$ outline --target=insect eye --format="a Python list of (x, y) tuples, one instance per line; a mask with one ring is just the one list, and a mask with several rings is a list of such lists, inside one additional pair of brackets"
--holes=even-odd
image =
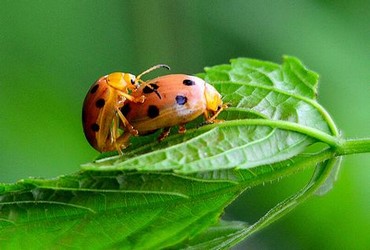
[(131, 78), (130, 82), (131, 80), (131, 84), (135, 85), (133, 84), (135, 84), (135, 79)]

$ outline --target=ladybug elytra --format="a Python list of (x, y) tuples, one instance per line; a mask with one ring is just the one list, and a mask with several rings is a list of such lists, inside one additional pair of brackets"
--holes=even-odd
[[(211, 85), (207, 83), (202, 79), (197, 77), (183, 74), (172, 74), (158, 77), (148, 81), (146, 86), (143, 85), (131, 95), (136, 98), (143, 95), (145, 96), (145, 103), (139, 103), (125, 101), (127, 102), (122, 106), (121, 111), (131, 125), (134, 126), (140, 135), (148, 134), (159, 129), (164, 129), (158, 140), (162, 140), (168, 136), (170, 132), (170, 128), (174, 126), (179, 126), (179, 133), (183, 133), (186, 131), (185, 124), (195, 119), (203, 114), (205, 119), (205, 123), (212, 123), (222, 110), (228, 107), (223, 103), (220, 93)], [(131, 135), (127, 131), (126, 127), (125, 135), (124, 144), (128, 144), (128, 139)]]

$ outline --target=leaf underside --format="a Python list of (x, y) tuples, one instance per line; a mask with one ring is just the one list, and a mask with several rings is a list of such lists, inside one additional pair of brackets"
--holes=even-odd
[(316, 102), (318, 75), (308, 70), (294, 57), (285, 57), (283, 65), (243, 58), (233, 59), (230, 64), (207, 68), (200, 76), (217, 88), (230, 107), (219, 116), (224, 122), (198, 127), (203, 119), (199, 119), (187, 125), (187, 133), (183, 135), (174, 133), (161, 143), (155, 141), (158, 134), (133, 138), (132, 144), (122, 156), (101, 157), (96, 161), (83, 165), (83, 171), (51, 180), (27, 179), (11, 185), (0, 184), (0, 245), (3, 249), (26, 248), (32, 246), (44, 248), (72, 248), (81, 247), (95, 249), (105, 248), (136, 249), (170, 248), (215, 249), (232, 246), (224, 242), (238, 241), (234, 236), (249, 226), (239, 222), (218, 222), (225, 207), (247, 188), (277, 179), (297, 171), (314, 166), (329, 159), (334, 155), (330, 147), (325, 146), (316, 151), (312, 145), (320, 141), (320, 137), (313, 136), (317, 132), (336, 137), (338, 132), (323, 108)]

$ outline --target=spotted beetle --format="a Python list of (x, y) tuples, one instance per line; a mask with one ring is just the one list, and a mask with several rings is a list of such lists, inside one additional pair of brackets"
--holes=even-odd
[(82, 113), (82, 120), (84, 132), (86, 138), (93, 148), (101, 152), (117, 150), (118, 152), (122, 153), (124, 135), (120, 133), (118, 128), (120, 123), (131, 135), (137, 135), (138, 131), (127, 120), (120, 110), (125, 103), (133, 103), (142, 104), (145, 100), (145, 96), (141, 93), (136, 92), (140, 86), (147, 86), (147, 84), (141, 80), (141, 76), (159, 68), (165, 68), (169, 69), (169, 65), (159, 64), (148, 69), (136, 77), (129, 73), (115, 72), (100, 78), (92, 85), (87, 94), (84, 101)]
[[(186, 131), (185, 124), (195, 119), (203, 114), (205, 119), (205, 123), (211, 123), (216, 121), (215, 119), (221, 111), (228, 107), (223, 103), (220, 93), (211, 85), (207, 83), (202, 79), (197, 77), (183, 74), (172, 74), (159, 77), (148, 81), (146, 86), (141, 86), (138, 91), (132, 94), (135, 98), (144, 95), (146, 100), (143, 104), (132, 102), (126, 102), (120, 109), (122, 113), (127, 119), (137, 130), (140, 135), (144, 135), (163, 128), (163, 131), (159, 137), (160, 141), (164, 139), (169, 135), (171, 126), (179, 126), (179, 133), (183, 133)], [(124, 142), (127, 146), (130, 135), (125, 128)]]

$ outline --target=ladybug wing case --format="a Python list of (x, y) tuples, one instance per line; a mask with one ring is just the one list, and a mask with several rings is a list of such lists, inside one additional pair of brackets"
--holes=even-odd
[(102, 77), (91, 87), (84, 101), (82, 116), (84, 132), (87, 139), (92, 146), (99, 151), (103, 150), (110, 132), (111, 122), (113, 118), (114, 114), (114, 110), (111, 106), (111, 91), (105, 80), (106, 77)]
[(135, 103), (126, 103), (122, 110), (122, 112), (133, 126), (138, 130), (141, 135), (161, 128), (171, 127), (177, 125), (182, 125), (194, 119), (203, 113), (206, 109), (206, 105), (204, 93), (205, 89), (205, 83), (201, 78), (185, 75), (178, 74), (174, 75), (168, 75), (156, 78), (147, 82), (150, 87), (146, 86), (135, 92), (132, 94), (139, 96), (143, 94), (147, 97), (143, 104)]

